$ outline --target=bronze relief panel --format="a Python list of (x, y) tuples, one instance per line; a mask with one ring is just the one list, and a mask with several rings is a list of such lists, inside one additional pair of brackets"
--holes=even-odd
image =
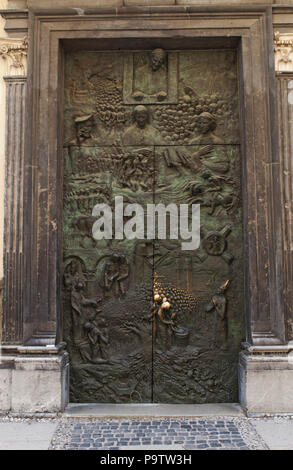
[[(67, 54), (65, 64), (65, 83), (64, 204), (63, 218), (64, 260), (63, 289), (64, 333), (71, 359), (71, 400), (78, 402), (159, 402), (194, 403), (235, 401), (237, 397), (237, 358), (244, 332), (243, 305), (243, 248), (242, 235), (241, 158), (239, 139), (237, 56), (234, 50), (206, 51), (166, 51), (158, 48), (153, 51), (76, 52)], [(131, 223), (131, 214), (125, 210), (126, 206), (138, 204), (147, 213), (147, 204), (201, 204), (201, 243), (197, 250), (183, 252), (180, 240), (175, 240), (167, 234), (166, 239), (148, 239), (145, 229), (138, 238), (128, 239), (122, 235), (106, 239), (97, 239), (94, 235), (98, 217), (93, 208), (101, 203), (109, 208), (114, 220), (117, 198), (123, 198), (122, 207), (117, 224), (124, 227)]]
[(179, 403), (229, 402), (237, 399), (237, 362), (241, 339), (244, 333), (243, 320), (243, 287), (242, 210), (240, 175), (240, 150), (238, 145), (217, 145), (197, 146), (172, 146), (156, 148), (156, 182), (155, 203), (167, 205), (171, 201), (178, 206), (182, 204), (200, 204), (200, 222), (201, 242), (199, 248), (193, 251), (184, 251), (178, 240), (170, 239), (156, 241), (156, 250), (162, 253), (162, 261), (155, 267), (154, 302), (154, 316), (156, 320), (153, 355), (153, 398), (154, 402)]

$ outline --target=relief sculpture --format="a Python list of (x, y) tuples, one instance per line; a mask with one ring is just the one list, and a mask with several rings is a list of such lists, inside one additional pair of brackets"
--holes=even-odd
[(109, 292), (112, 291), (115, 296), (125, 296), (127, 288), (127, 279), (130, 273), (130, 265), (128, 261), (126, 256), (122, 254), (112, 254), (107, 260), (104, 267), (103, 272), (103, 286), (105, 290)]
[[(215, 348), (220, 342), (220, 346), (223, 350), (227, 348), (228, 333), (227, 328), (227, 301), (225, 293), (230, 283), (229, 279), (222, 286), (217, 289), (215, 293), (212, 297), (210, 302), (206, 305), (206, 312), (214, 312), (215, 315), (214, 320), (214, 331), (213, 344)], [(220, 322), (220, 329), (219, 325)]]
[(78, 350), (81, 358), (83, 362), (95, 362), (100, 359), (104, 358), (104, 350), (103, 346), (108, 344), (107, 334), (99, 328), (105, 326), (104, 318), (97, 320), (97, 316), (103, 311), (99, 308), (100, 298), (94, 299), (87, 298), (85, 295), (86, 282), (85, 277), (80, 270), (80, 266), (76, 261), (72, 261), (67, 268), (67, 271), (64, 276), (65, 285), (70, 291), (70, 297), (74, 343)]
[(207, 144), (211, 143), (216, 144), (224, 144), (223, 140), (215, 135), (214, 132), (217, 126), (216, 118), (212, 114), (208, 112), (202, 112), (198, 117), (196, 121), (196, 126), (199, 132), (199, 135), (190, 140), (190, 144)]
[(145, 105), (139, 105), (134, 108), (133, 113), (133, 123), (126, 131), (124, 135), (123, 140), (124, 145), (159, 145), (162, 140), (158, 132), (150, 123), (150, 111)]
[(164, 101), (167, 96), (167, 62), (166, 64), (167, 52), (159, 48), (152, 51), (149, 61), (147, 60), (142, 61), (141, 65), (135, 67), (134, 84), (134, 92), (133, 96), (136, 101), (140, 101), (143, 100), (144, 96), (155, 96), (160, 101)]
[(124, 58), (124, 81), (123, 85), (124, 91), (124, 102), (130, 104), (138, 103), (147, 104), (156, 104), (168, 102), (178, 102), (178, 56), (176, 52), (168, 52), (161, 48), (155, 48), (155, 50), (130, 53), (126, 54)]
[[(150, 50), (73, 51), (65, 53), (63, 232), (63, 332), (70, 358), (70, 401), (75, 402), (126, 403), (130, 402), (187, 403), (237, 402), (237, 367), (238, 355), (244, 336), (242, 200), (241, 193), (241, 158), (238, 107), (237, 53), (233, 50), (168, 50), (159, 44)], [(180, 239), (173, 239), (167, 230), (165, 239), (145, 237), (96, 239), (93, 230), (96, 221), (95, 204), (106, 204), (114, 217), (116, 196), (123, 196), (123, 204), (138, 204), (145, 210), (147, 204), (180, 205), (200, 204), (201, 241), (198, 249), (184, 252)], [(132, 218), (124, 212), (120, 224), (124, 226)]]
[(75, 119), (76, 133), (76, 141), (73, 141), (73, 143), (78, 143), (76, 144), (80, 145), (85, 142), (92, 138), (92, 133), (94, 126), (93, 115), (87, 115), (85, 116), (78, 117)]

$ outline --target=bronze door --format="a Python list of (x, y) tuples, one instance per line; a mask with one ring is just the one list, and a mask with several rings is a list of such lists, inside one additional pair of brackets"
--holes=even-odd
[[(64, 336), (71, 359), (71, 402), (133, 402), (204, 403), (237, 401), (237, 361), (244, 330), (243, 297), (243, 242), (242, 237), (241, 160), (239, 137), (237, 55), (235, 50), (167, 51), (158, 48), (152, 51), (108, 51), (67, 53), (65, 61), (65, 104), (63, 245), (64, 249), (63, 296)], [(182, 250), (182, 240), (167, 233), (165, 237), (148, 237), (146, 212), (148, 204), (201, 205), (201, 244), (197, 250)], [(95, 234), (97, 215), (93, 210), (97, 204), (105, 204), (113, 217), (112, 238), (97, 240)], [(139, 205), (144, 215), (144, 226), (140, 231), (133, 218), (137, 213), (134, 204)], [(136, 232), (132, 239), (119, 231), (119, 227)], [(117, 198), (123, 199), (124, 216), (117, 208)]]

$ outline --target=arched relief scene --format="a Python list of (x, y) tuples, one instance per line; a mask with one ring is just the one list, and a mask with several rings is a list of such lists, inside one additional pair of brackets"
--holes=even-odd
[[(157, 47), (146, 51), (78, 51), (65, 53), (63, 252), (63, 311), (64, 337), (70, 357), (70, 398), (71, 402), (126, 403), (213, 403), (238, 401), (237, 363), (241, 344), (245, 339), (243, 246), (238, 76), (237, 50), (167, 50)], [(115, 212), (115, 199), (122, 196), (124, 205), (137, 203), (146, 210), (147, 204), (200, 204), (200, 246), (195, 250), (182, 250), (181, 241), (173, 238), (167, 233), (166, 239), (95, 239), (92, 230), (96, 220), (93, 211), (96, 204), (106, 204)], [(130, 217), (124, 214), (121, 223), (126, 224)]]

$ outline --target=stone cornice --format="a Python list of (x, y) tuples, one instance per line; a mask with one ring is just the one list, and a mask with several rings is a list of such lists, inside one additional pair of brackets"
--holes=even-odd
[(28, 10), (11, 10), (8, 9), (4, 10), (0, 10), (0, 15), (6, 20), (4, 28), (7, 34), (11, 34), (15, 37), (18, 36), (20, 37), (27, 34), (28, 28)]

